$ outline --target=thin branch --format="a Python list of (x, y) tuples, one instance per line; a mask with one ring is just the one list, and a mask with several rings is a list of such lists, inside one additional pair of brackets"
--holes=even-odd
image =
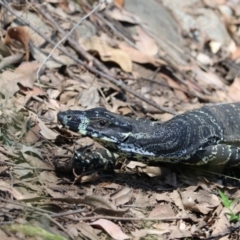
[[(94, 216), (78, 218), (74, 218), (73, 220), (85, 220), (100, 219), (100, 218), (116, 220), (123, 221), (170, 221), (184, 219), (189, 219), (189, 217), (167, 217), (151, 218), (145, 217), (147, 218), (142, 218), (124, 217), (119, 217), (104, 215), (96, 215)], [(81, 213), (85, 211), (86, 210), (80, 209), (79, 210), (63, 212), (64, 213), (54, 213), (49, 216), (53, 217), (61, 217), (74, 214)]]
[(54, 213), (49, 216), (53, 217), (61, 217), (70, 215), (80, 213), (88, 211), (84, 209), (77, 209), (79, 210), (75, 210), (64, 212), (58, 213)]
[(107, 219), (121, 221), (172, 221), (176, 220), (189, 219), (189, 217), (167, 217), (151, 218), (145, 217), (147, 218), (140, 218), (122, 217), (108, 216), (100, 215), (96, 215), (98, 216), (85, 217), (79, 218), (75, 218), (72, 220), (77, 220), (81, 221), (85, 220), (102, 219), (100, 218)]
[(43, 209), (31, 206), (29, 204), (21, 203), (16, 200), (13, 200), (5, 199), (1, 197), (0, 196), (0, 201), (13, 204), (20, 206), (24, 208), (39, 212), (43, 213), (44, 214), (53, 214), (53, 212)]
[(20, 53), (19, 53), (3, 58), (0, 63), (0, 70), (5, 69), (3, 68), (9, 67), (9, 65), (20, 63), (22, 60), (24, 55)]

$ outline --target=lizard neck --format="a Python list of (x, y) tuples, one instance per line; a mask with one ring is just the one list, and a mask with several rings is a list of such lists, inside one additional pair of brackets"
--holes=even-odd
[(172, 159), (180, 156), (184, 157), (188, 154), (184, 154), (184, 150), (188, 139), (185, 133), (189, 131), (188, 130), (186, 125), (182, 120), (176, 121), (171, 120), (162, 124), (158, 122), (153, 122), (148, 120), (138, 119), (128, 119), (128, 123), (132, 125), (132, 132), (127, 136), (123, 142), (110, 142), (98, 139), (94, 139), (110, 151), (118, 153), (119, 155), (138, 159), (142, 159), (147, 160), (168, 158)]

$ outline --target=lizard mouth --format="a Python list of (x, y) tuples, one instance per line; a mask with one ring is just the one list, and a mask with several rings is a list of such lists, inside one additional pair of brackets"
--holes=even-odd
[(57, 117), (59, 123), (62, 123), (63, 122), (64, 116), (63, 112), (58, 112)]
[(64, 128), (68, 128), (68, 125), (65, 123), (67, 123), (66, 119), (67, 121), (66, 114), (63, 112), (58, 112), (57, 116), (57, 120), (58, 124), (62, 125)]

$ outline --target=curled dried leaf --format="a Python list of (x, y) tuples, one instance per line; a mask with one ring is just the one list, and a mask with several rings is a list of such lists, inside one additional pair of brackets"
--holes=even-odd
[(8, 28), (6, 35), (3, 41), (5, 45), (13, 45), (12, 39), (13, 39), (21, 43), (26, 53), (26, 55), (25, 57), (27, 62), (29, 59), (29, 44), (28, 46), (30, 39), (30, 35), (28, 30), (27, 27), (21, 26), (17, 26), (19, 27), (14, 27)]

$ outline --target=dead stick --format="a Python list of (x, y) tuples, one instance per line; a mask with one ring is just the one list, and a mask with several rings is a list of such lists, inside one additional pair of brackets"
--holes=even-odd
[(10, 66), (8, 65), (16, 64), (21, 62), (23, 58), (23, 54), (19, 53), (15, 54), (14, 55), (3, 58), (0, 63), (0, 70), (4, 69), (5, 68)]
[(96, 215), (98, 216), (85, 217), (75, 218), (72, 220), (77, 220), (81, 221), (85, 220), (102, 219), (100, 218), (106, 219), (122, 221), (171, 221), (176, 220), (189, 219), (189, 217), (168, 217), (150, 218), (138, 218), (124, 217), (106, 216)]

